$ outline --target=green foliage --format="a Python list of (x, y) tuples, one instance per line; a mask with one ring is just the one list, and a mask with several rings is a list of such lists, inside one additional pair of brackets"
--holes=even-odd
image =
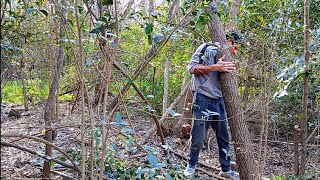
[[(23, 93), (23, 89), (21, 81), (9, 81), (2, 89), (2, 91), (3, 101), (7, 103), (14, 104), (22, 104), (24, 101)], [(26, 82), (27, 90), (27, 95), (31, 101), (32, 100), (35, 103), (39, 102), (39, 101), (47, 99), (49, 91), (48, 83), (45, 83), (38, 80), (34, 80), (32, 81), (28, 81)], [(71, 100), (73, 99), (72, 95), (68, 94), (59, 97), (59, 100)]]
[[(115, 121), (111, 122), (107, 122), (106, 120), (101, 120), (100, 123), (101, 126), (111, 126), (115, 127), (119, 131), (127, 135), (127, 137), (119, 135), (116, 140), (112, 140), (109, 144), (108, 150), (105, 157), (105, 163), (104, 176), (109, 178), (116, 179), (156, 179), (160, 178), (169, 179), (177, 178), (179, 179), (183, 178), (182, 171), (182, 166), (178, 164), (171, 162), (169, 158), (165, 157), (159, 158), (160, 153), (161, 150), (157, 148), (149, 146), (144, 146), (148, 152), (146, 156), (135, 160), (140, 161), (133, 166), (131, 160), (127, 158), (130, 154), (138, 153), (138, 147), (134, 144), (135, 138), (135, 132), (129, 131), (129, 124), (124, 121), (120, 113), (115, 114)], [(95, 129), (94, 133), (95, 149), (96, 153), (94, 157), (95, 159), (96, 165), (98, 168), (100, 161), (100, 157), (102, 142), (102, 128), (100, 127)], [(71, 148), (67, 152), (75, 162), (81, 163), (81, 151), (77, 148)], [(59, 160), (65, 160), (65, 158), (60, 157)], [(168, 149), (169, 147), (168, 145), (163, 147)], [(88, 137), (90, 134), (88, 131)], [(87, 165), (90, 163), (88, 161)]]

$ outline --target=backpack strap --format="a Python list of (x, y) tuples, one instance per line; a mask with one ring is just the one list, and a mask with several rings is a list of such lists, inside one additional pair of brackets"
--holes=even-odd
[(210, 44), (208, 43), (207, 42), (200, 52), (199, 59), (199, 64), (202, 64), (203, 63), (203, 59), (201, 58), (204, 54), (207, 48)]

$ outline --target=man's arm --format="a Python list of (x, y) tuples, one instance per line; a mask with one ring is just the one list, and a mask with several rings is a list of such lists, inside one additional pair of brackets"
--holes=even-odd
[(224, 62), (223, 60), (225, 59), (225, 55), (218, 59), (218, 60), (216, 64), (206, 66), (202, 64), (198, 64), (194, 69), (193, 74), (197, 76), (208, 73), (217, 71), (218, 72), (231, 72), (235, 70), (235, 66), (234, 63), (230, 62)]

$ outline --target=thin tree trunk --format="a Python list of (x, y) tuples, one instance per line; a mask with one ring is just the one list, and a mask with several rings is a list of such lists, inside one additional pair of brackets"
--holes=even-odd
[(169, 89), (169, 74), (170, 62), (169, 58), (166, 58), (165, 64), (164, 77), (164, 84), (163, 101), (163, 107), (162, 114), (164, 114), (164, 113), (168, 107), (168, 103)]
[[(51, 126), (54, 116), (54, 102), (57, 89), (58, 89), (60, 76), (62, 70), (63, 64), (65, 57), (64, 42), (60, 41), (59, 49), (59, 53), (56, 66), (55, 74), (53, 77), (52, 82), (50, 86), (49, 94), (45, 107), (44, 111), (45, 127), (45, 138), (48, 142), (52, 142), (52, 126)], [(60, 39), (64, 39), (65, 35), (65, 18), (66, 12), (64, 8), (61, 8), (60, 11), (61, 16), (60, 29)], [(43, 178), (46, 179), (50, 178), (50, 161), (45, 161), (43, 167), (42, 174), (43, 172)], [(48, 156), (52, 156), (52, 150), (51, 146), (47, 145), (45, 147), (45, 154)], [(66, 7), (66, 3), (65, 0), (62, 0), (62, 5)]]
[[(163, 102), (163, 107), (162, 114), (164, 114), (168, 105), (169, 87), (169, 77), (170, 63), (170, 59), (168, 58), (167, 57), (165, 61), (164, 78), (164, 85)], [(172, 5), (170, 7), (168, 15), (166, 21), (166, 23), (170, 23), (172, 19), (173, 15), (173, 10), (175, 6), (177, 1), (173, 1)], [(170, 50), (169, 53), (172, 53)], [(154, 0), (150, 0), (150, 2), (152, 1)]]
[[(115, 26), (116, 40), (115, 38), (116, 46), (111, 49), (111, 55), (105, 54), (107, 53), (105, 48), (103, 47), (102, 46), (102, 51), (103, 55), (107, 57), (106, 59), (107, 61), (106, 63), (107, 67), (105, 68), (106, 72), (107, 78), (105, 81), (105, 89), (103, 103), (103, 114), (102, 116), (104, 120), (108, 121), (109, 118), (110, 120), (110, 116), (107, 120), (106, 112), (107, 110), (107, 101), (109, 85), (111, 79), (112, 73), (112, 65), (117, 53), (119, 38), (118, 40), (119, 34), (118, 14), (118, 4), (117, 0), (113, 0), (114, 8), (115, 19), (116, 21)], [(106, 143), (107, 137), (109, 133), (109, 127), (107, 127), (103, 126), (102, 141), (102, 150), (100, 160), (100, 165), (99, 180), (103, 180), (104, 167), (105, 167), (104, 163), (105, 161), (106, 147)], [(112, 110), (111, 115), (112, 117), (114, 110), (113, 112)]]
[(58, 122), (59, 118), (59, 105), (60, 103), (59, 98), (60, 88), (59, 85), (56, 92), (55, 101), (55, 107), (54, 105), (55, 109), (55, 118)]
[(25, 64), (25, 60), (23, 54), (22, 57), (20, 65), (20, 78), (22, 83), (22, 87), (24, 100), (24, 109), (27, 110), (28, 110), (28, 102), (27, 89), (25, 81), (24, 68)]
[(302, 147), (301, 152), (301, 157), (300, 172), (299, 170), (300, 175), (304, 175), (305, 174), (306, 162), (306, 139), (307, 129), (308, 113), (307, 115), (308, 107), (308, 95), (309, 69), (309, 60), (310, 56), (309, 47), (309, 37), (310, 39), (309, 24), (310, 20), (309, 19), (309, 14), (310, 4), (309, 0), (305, 0), (304, 3), (304, 58), (305, 56), (304, 65), (304, 72), (303, 95), (302, 102), (303, 120), (301, 124), (301, 143)]
[(79, 53), (78, 61), (80, 61), (80, 77), (81, 105), (81, 135), (82, 155), (82, 160), (81, 169), (82, 173), (81, 175), (81, 179), (84, 180), (86, 179), (86, 168), (85, 164), (86, 160), (86, 155), (85, 136), (85, 99), (84, 90), (85, 92), (84, 85), (84, 64), (83, 53), (82, 36), (81, 27), (79, 19), (78, 8), (78, 0), (75, 0), (75, 4), (74, 6), (75, 10), (75, 14), (77, 26), (78, 33)]
[(297, 177), (299, 174), (299, 134), (300, 128), (299, 130), (299, 125), (295, 125), (294, 128), (294, 172)]
[[(221, 73), (221, 87), (223, 95), (226, 105), (226, 110), (229, 118), (229, 122), (231, 131), (232, 139), (234, 141), (234, 145), (237, 161), (239, 165), (240, 179), (247, 180), (253, 180), (257, 179), (257, 168), (254, 160), (253, 151), (251, 143), (250, 133), (247, 126), (246, 120), (243, 109), (241, 105), (241, 100), (237, 90), (238, 90), (238, 85), (236, 76), (232, 73)], [(226, 39), (222, 24), (217, 14), (212, 14), (211, 11), (212, 17), (212, 21), (209, 28), (210, 34), (213, 42), (219, 42), (222, 46), (226, 45)], [(226, 61), (232, 61), (231, 56), (229, 51), (223, 49), (222, 51), (225, 56), (226, 54)]]

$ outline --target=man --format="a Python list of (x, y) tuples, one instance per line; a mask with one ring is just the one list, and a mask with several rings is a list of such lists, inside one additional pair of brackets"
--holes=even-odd
[[(188, 71), (193, 74), (192, 79), (193, 102), (193, 106), (192, 110), (194, 119), (191, 134), (191, 138), (190, 157), (188, 165), (183, 173), (187, 176), (194, 174), (196, 165), (198, 161), (200, 151), (207, 136), (208, 128), (211, 126), (215, 132), (219, 150), (219, 160), (221, 168), (220, 176), (234, 179), (234, 174), (231, 170), (229, 152), (229, 143), (228, 124), (225, 109), (224, 101), (223, 101), (220, 83), (220, 73), (229, 73), (235, 71), (235, 65), (231, 62), (225, 62), (225, 55), (218, 59), (216, 57), (218, 49), (217, 45), (208, 43), (204, 43), (198, 47), (191, 60), (188, 66)], [(237, 53), (237, 48), (233, 46), (229, 49), (231, 53)], [(229, 38), (227, 42), (229, 45), (233, 45), (233, 40)]]

